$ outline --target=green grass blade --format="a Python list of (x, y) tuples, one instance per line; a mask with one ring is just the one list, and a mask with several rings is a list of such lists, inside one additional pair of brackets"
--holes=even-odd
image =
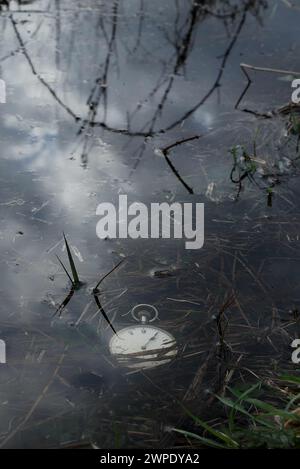
[(234, 419), (235, 413), (239, 412), (248, 417), (253, 423), (262, 425), (267, 428), (272, 429), (274, 428), (274, 425), (263, 419), (263, 417), (258, 417), (254, 415), (252, 415), (238, 403), (230, 400), (231, 399), (224, 398), (217, 396), (216, 397), (217, 399), (226, 406), (230, 408), (231, 410), (229, 418), (229, 428), (231, 435), (235, 430)]
[(67, 251), (69, 261), (73, 278), (73, 281), (74, 285), (79, 285), (80, 283), (79, 277), (77, 272), (75, 264), (73, 259), (72, 254), (67, 241), (65, 234), (63, 232), (63, 235)]
[(296, 401), (300, 399), (300, 393), (298, 393), (298, 394), (291, 398), (286, 407), (285, 410), (289, 412), (291, 407), (295, 404)]
[(181, 434), (188, 438), (191, 438), (196, 439), (202, 442), (204, 445), (219, 449), (227, 449), (229, 448), (225, 445), (218, 443), (213, 440), (203, 437), (192, 432), (187, 431), (175, 428), (173, 428), (170, 430), (180, 434)]
[[(235, 394), (234, 390), (228, 388), (237, 398), (236, 402), (234, 404), (231, 408), (230, 414), (229, 417), (229, 428), (231, 432), (233, 431), (236, 412), (238, 411), (247, 415), (251, 420), (252, 418), (251, 414), (248, 413), (241, 404), (245, 398), (258, 388), (262, 387), (260, 382), (259, 382), (248, 389), (242, 393), (239, 393)], [(229, 402), (233, 402), (230, 399)]]
[(227, 407), (229, 407), (233, 412), (236, 411), (237, 411), (245, 415), (250, 418), (252, 418), (251, 414), (244, 409), (237, 401), (235, 402), (228, 398), (222, 397), (216, 395), (215, 397), (222, 403)]
[(191, 412), (185, 407), (181, 405), (185, 411), (194, 421), (196, 423), (207, 431), (214, 436), (225, 443), (228, 447), (234, 448), (238, 448), (239, 444), (228, 435), (220, 431), (216, 430), (205, 422), (200, 419)]
[(300, 385), (300, 377), (291, 375), (282, 375), (284, 376), (280, 376), (280, 380), (286, 382), (288, 382)]
[(279, 409), (270, 404), (266, 403), (263, 402), (257, 399), (249, 398), (248, 397), (245, 401), (264, 411), (269, 415), (275, 416), (279, 416), (285, 419), (291, 419), (296, 421), (300, 421), (300, 417), (295, 414), (291, 413), (293, 412), (288, 412), (284, 410)]
[(70, 275), (62, 262), (58, 256), (56, 255), (57, 258), (64, 271), (68, 277), (72, 284), (73, 285), (74, 283)]
[(260, 389), (262, 387), (262, 383), (260, 382), (259, 382), (254, 385), (250, 387), (250, 388), (243, 392), (237, 390), (228, 386), (228, 388), (233, 395), (238, 398), (238, 399), (241, 403), (245, 398), (245, 397), (249, 396), (249, 394), (253, 393), (256, 389)]

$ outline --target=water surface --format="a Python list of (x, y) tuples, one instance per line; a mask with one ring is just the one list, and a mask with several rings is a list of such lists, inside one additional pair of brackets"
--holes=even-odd
[[(81, 0), (10, 2), (10, 9), (1, 6), (0, 74), (7, 84), (7, 104), (0, 105), (1, 179), (0, 217), (1, 273), (0, 337), (7, 342), (7, 364), (0, 367), (0, 445), (5, 448), (62, 447), (84, 444), (100, 447), (159, 447), (176, 444), (164, 426), (185, 424), (185, 417), (177, 401), (186, 402), (200, 417), (211, 418), (213, 411), (204, 412), (212, 392), (219, 390), (227, 371), (234, 369), (233, 382), (270, 377), (278, 368), (291, 369), (289, 345), (297, 332), (295, 321), (300, 302), (298, 273), (299, 251), (299, 188), (297, 139), (287, 133), (288, 116), (264, 116), (290, 101), (292, 75), (249, 71), (254, 81), (237, 110), (235, 105), (247, 82), (240, 68), (241, 62), (260, 67), (300, 70), (299, 10), (290, 8), (283, 1), (212, 1)], [(205, 202), (205, 245), (201, 251), (187, 251), (179, 240), (99, 240), (96, 235), (96, 206), (101, 202), (117, 202), (118, 194), (127, 194), (130, 201), (153, 202)], [(116, 329), (132, 323), (129, 311), (137, 303), (152, 303), (160, 310), (157, 324), (175, 335), (180, 351), (174, 362), (156, 369), (133, 373), (116, 365), (106, 349), (110, 330), (91, 294), (93, 286), (122, 258), (126, 261), (101, 284), (101, 303)], [(238, 186), (229, 179), (234, 162), (230, 150), (240, 144), (264, 163), (255, 183), (246, 180), (237, 201)], [(67, 234), (81, 279), (85, 282), (59, 314), (54, 314), (70, 290), (70, 284), (54, 255), (68, 262), (61, 232)], [(216, 318), (225, 304), (227, 357), (219, 357)], [(168, 145), (195, 136), (201, 137), (176, 146), (170, 152), (173, 171), (160, 150)], [(267, 186), (272, 185), (272, 207), (268, 205)], [(196, 380), (205, 362), (208, 366), (201, 380)]]

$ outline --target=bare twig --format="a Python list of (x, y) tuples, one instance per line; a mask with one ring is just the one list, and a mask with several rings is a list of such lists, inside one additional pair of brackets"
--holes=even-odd
[(124, 259), (123, 259), (118, 263), (107, 273), (101, 278), (93, 290), (93, 292), (94, 294), (99, 293), (98, 287), (99, 287), (102, 282), (118, 268), (124, 261)]
[(169, 151), (175, 147), (180, 145), (200, 138), (201, 137), (200, 135), (196, 135), (196, 136), (191, 137), (180, 140), (161, 149), (161, 151), (164, 156), (166, 160), (166, 161), (174, 174), (181, 183), (187, 190), (190, 194), (194, 194), (194, 192), (192, 188), (184, 181), (180, 174), (171, 161), (168, 156)]
[[(247, 70), (257, 71), (261, 72), (281, 74), (287, 75), (300, 76), (300, 72), (293, 71), (280, 69), (271, 68), (263, 67), (258, 67), (251, 65), (243, 63), (242, 64), (241, 62), (240, 67), (247, 79), (247, 84), (237, 101), (236, 106), (235, 104), (235, 109), (237, 109), (250, 87), (253, 82), (248, 73)], [(256, 111), (252, 111), (245, 109), (242, 111), (251, 112), (257, 114), (258, 114), (262, 117), (271, 117), (271, 115), (269, 114), (257, 113)]]

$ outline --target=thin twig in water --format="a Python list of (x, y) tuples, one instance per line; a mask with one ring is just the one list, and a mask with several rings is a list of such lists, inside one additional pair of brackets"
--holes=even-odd
[(195, 136), (191, 137), (180, 140), (163, 148), (161, 148), (161, 151), (173, 173), (174, 173), (177, 178), (190, 194), (194, 194), (194, 192), (192, 188), (184, 181), (180, 174), (171, 161), (168, 156), (170, 150), (174, 148), (175, 147), (188, 142), (201, 138), (200, 134)]
[(98, 288), (102, 282), (120, 266), (124, 261), (124, 259), (123, 259), (106, 274), (100, 279), (96, 286), (93, 290), (93, 296), (99, 311), (100, 311), (103, 316), (115, 334), (117, 334), (117, 333), (109, 319), (107, 315), (100, 302), (98, 295), (100, 295), (100, 292)]
[(98, 288), (102, 282), (118, 268), (124, 261), (124, 259), (123, 259), (107, 273), (101, 278), (93, 290), (93, 293), (97, 293), (99, 292)]
[[(247, 84), (237, 101), (236, 106), (235, 104), (235, 109), (237, 109), (250, 87), (253, 82), (248, 73), (247, 70), (260, 71), (258, 72), (274, 73), (288, 75), (296, 76), (300, 76), (300, 72), (293, 71), (280, 69), (271, 68), (263, 67), (257, 67), (249, 64), (241, 63), (240, 67), (247, 79)], [(272, 113), (261, 113), (253, 111), (247, 109), (243, 109), (243, 111), (252, 113), (261, 117), (269, 118), (272, 117)]]
[(171, 149), (184, 143), (185, 143), (201, 138), (201, 135), (195, 135), (197, 136), (190, 137), (177, 141), (176, 142), (165, 147), (161, 150), (164, 153), (162, 154), (167, 154)]
[(242, 63), (241, 62), (240, 67), (244, 69), (248, 69), (258, 71), (274, 73), (283, 74), (289, 75), (300, 76), (300, 72), (288, 70), (272, 68), (263, 67), (259, 67), (247, 64)]
[(117, 333), (114, 327), (110, 321), (105, 311), (102, 306), (98, 297), (97, 294), (94, 294), (94, 299), (98, 308), (98, 309), (101, 313), (111, 328), (116, 335), (117, 335)]

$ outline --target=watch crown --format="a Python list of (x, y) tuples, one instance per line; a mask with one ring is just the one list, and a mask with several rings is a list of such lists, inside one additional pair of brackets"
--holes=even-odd
[(148, 304), (140, 304), (133, 307), (131, 313), (133, 318), (137, 321), (141, 321), (142, 323), (151, 322), (158, 318), (158, 312), (157, 308), (152, 305)]

